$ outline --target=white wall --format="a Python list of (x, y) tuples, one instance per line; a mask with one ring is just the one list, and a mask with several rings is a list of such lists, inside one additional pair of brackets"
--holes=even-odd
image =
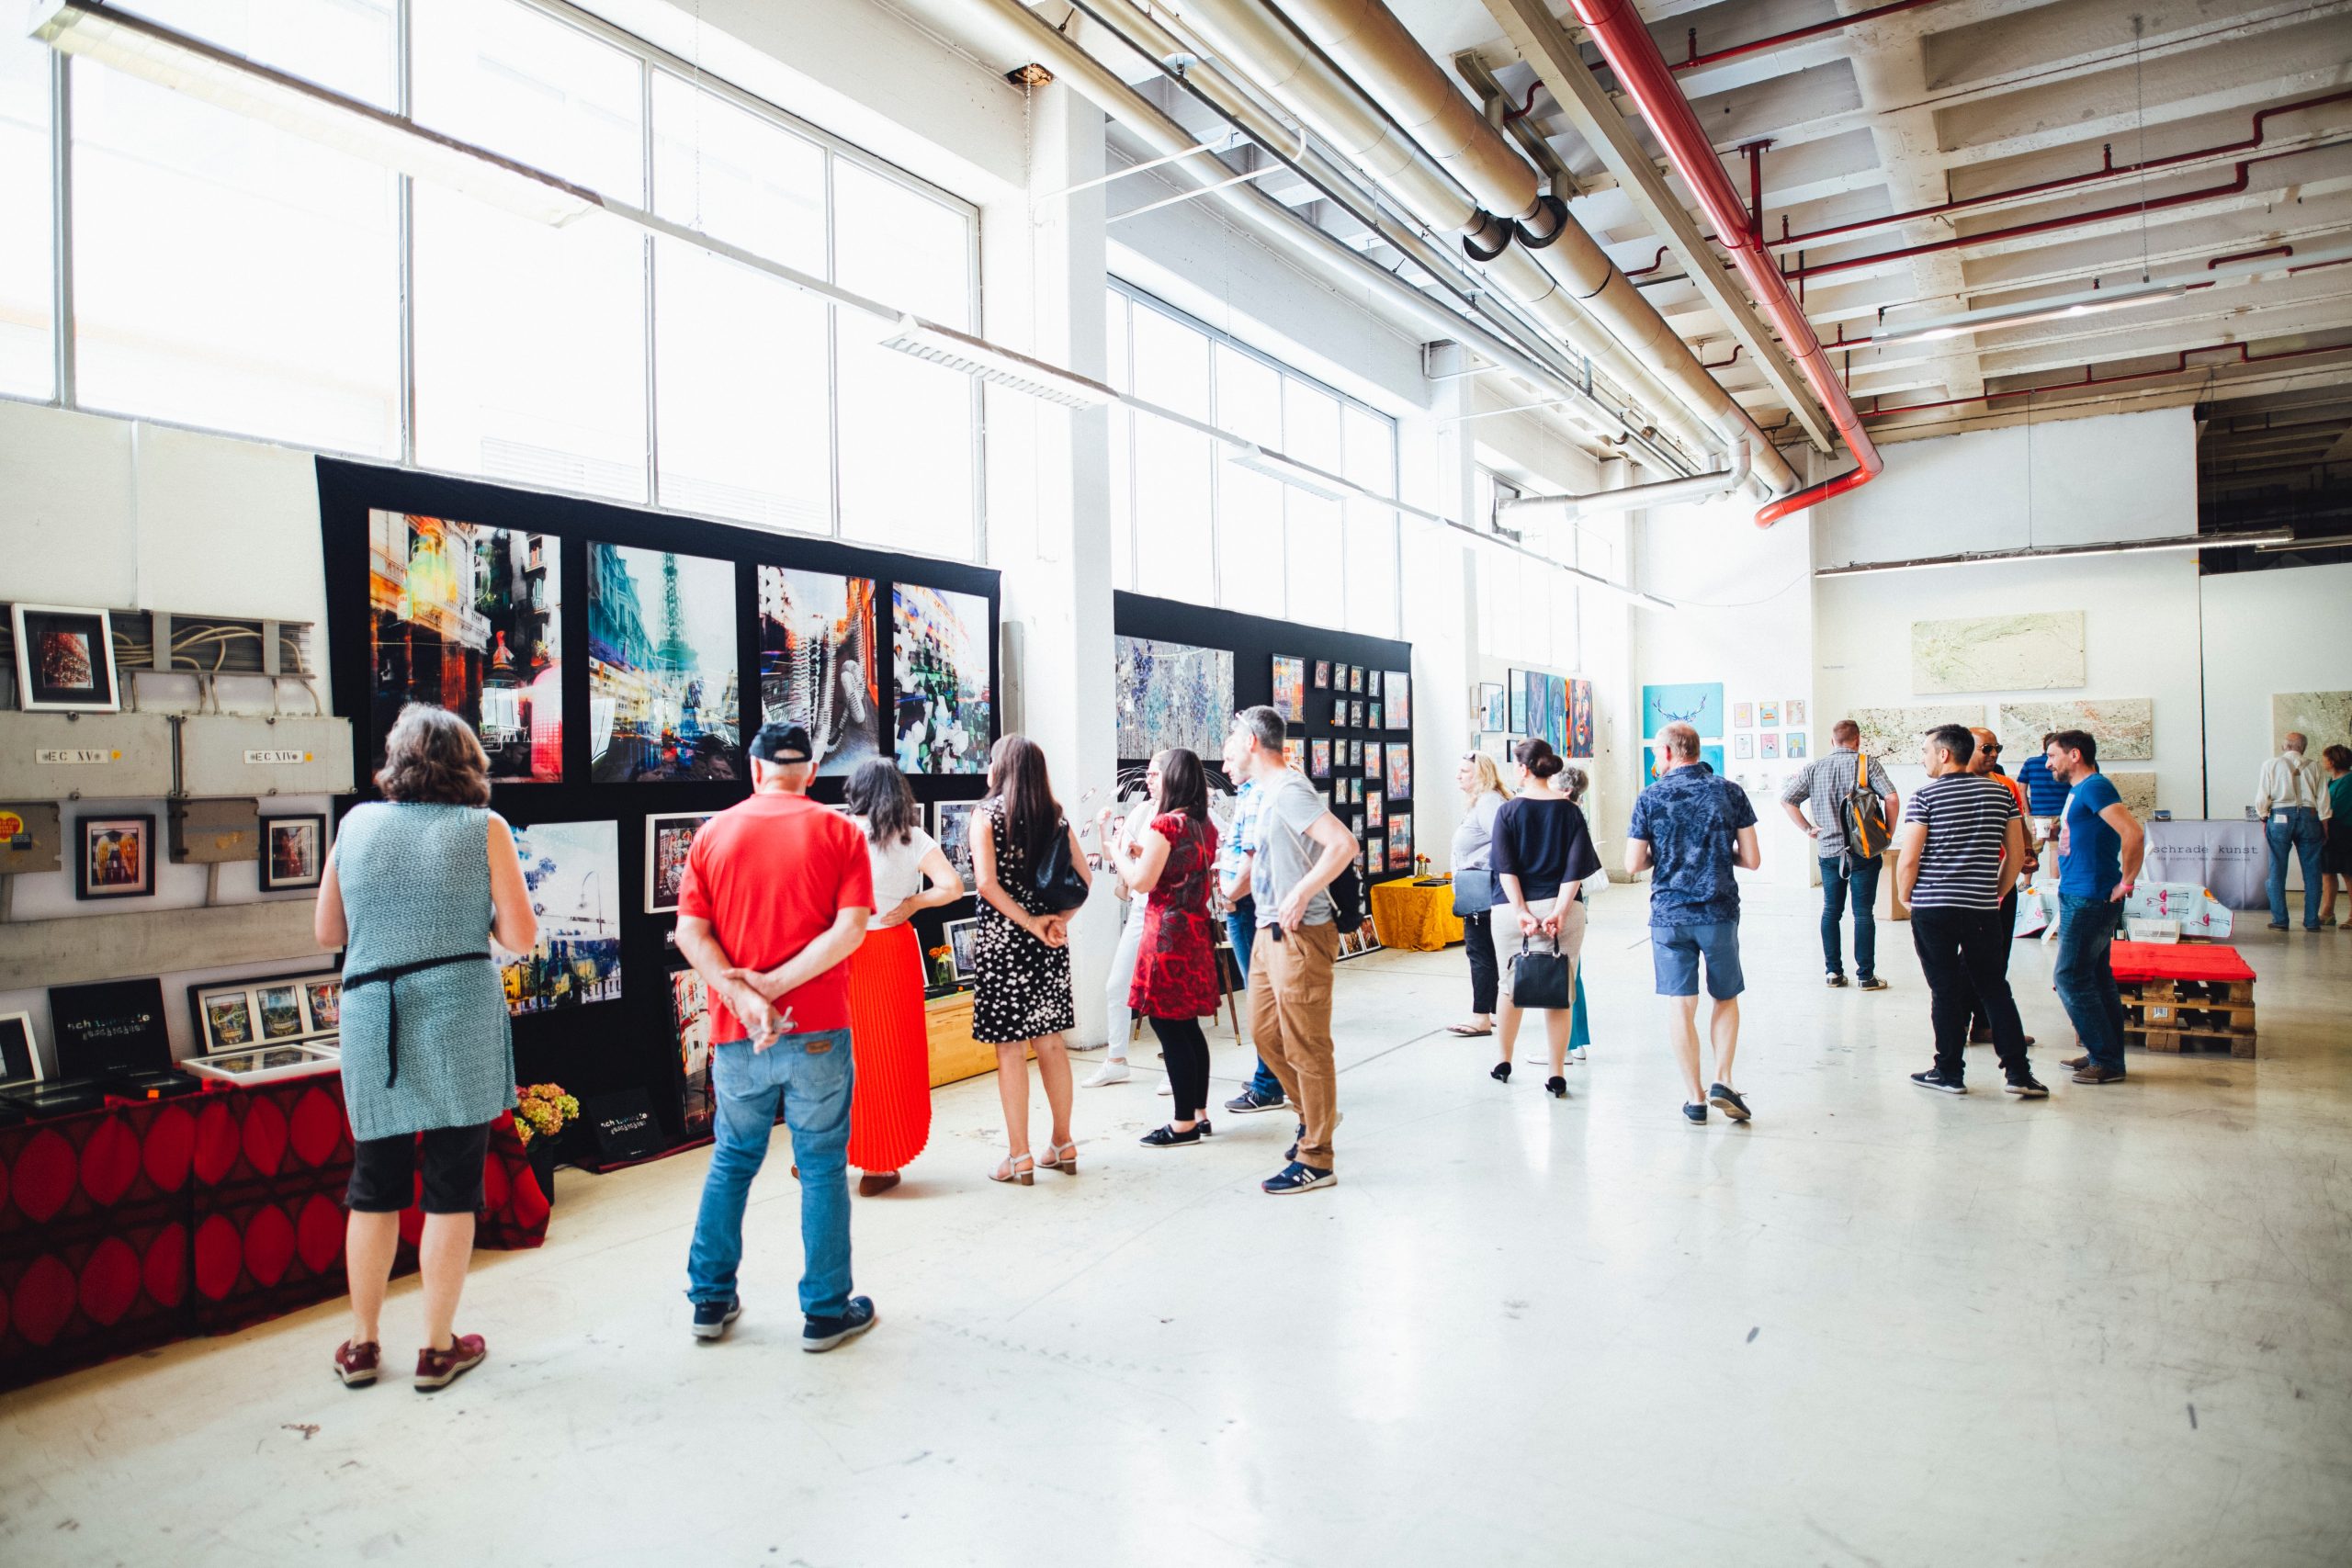
[[(2352, 690), (2352, 641), (2344, 629), (2352, 610), (2352, 563), (2220, 575), (2202, 579), (2205, 733), (2204, 757), (2211, 817), (2237, 817), (2252, 803), (2261, 765), (2272, 753), (2270, 697), (2276, 693)], [(2352, 744), (2352, 736), (2311, 736), (2311, 756), (2331, 743)]]
[[(2000, 702), (2149, 697), (2154, 703), (2154, 762), (2116, 762), (2112, 772), (2154, 771), (2159, 806), (2185, 818), (2200, 815), (2205, 765), (2198, 635), (2199, 580), (2193, 553), (2173, 552), (1963, 566), (1818, 580), (1813, 591), (1819, 721), (1833, 721), (1855, 707), (1983, 703), (1989, 722)], [(2182, 536), (2196, 531), (2195, 444), (2190, 410), (2175, 409), (1973, 433), (1891, 446), (1882, 479), (1817, 510), (1813, 525), (1822, 563), (1901, 558), (1961, 551)], [(2080, 690), (1928, 694), (1912, 690), (1909, 637), (1913, 621), (2042, 611), (2083, 612), (2087, 682)], [(1888, 759), (1898, 787), (1907, 793), (1925, 780), (1913, 759)]]

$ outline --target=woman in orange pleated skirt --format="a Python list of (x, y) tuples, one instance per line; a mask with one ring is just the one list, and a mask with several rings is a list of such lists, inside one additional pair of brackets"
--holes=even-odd
[(901, 1170), (926, 1145), (931, 1120), (923, 959), (910, 918), (921, 909), (947, 906), (965, 896), (964, 885), (943, 850), (921, 825), (921, 810), (905, 779), (888, 759), (876, 758), (862, 764), (847, 782), (844, 803), (866, 839), (874, 883), (875, 918), (847, 963), (854, 1075), (847, 1157), (862, 1170), (859, 1193), (870, 1197), (898, 1185)]

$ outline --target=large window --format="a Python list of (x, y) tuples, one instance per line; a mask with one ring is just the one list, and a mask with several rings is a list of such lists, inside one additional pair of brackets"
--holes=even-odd
[[(1476, 550), (1481, 651), (1493, 658), (1572, 671), (1585, 667), (1583, 634), (1589, 607), (1611, 603), (1613, 597), (1569, 574), (1546, 569), (1521, 556), (1482, 546)], [(1543, 556), (1611, 582), (1623, 583), (1626, 521), (1621, 514), (1575, 522), (1542, 513), (1515, 514), (1507, 525), (1498, 525), (1496, 506), (1522, 494), (1518, 485), (1481, 466), (1474, 471), (1474, 522), (1482, 528), (1490, 528)]]
[[(0, 30), (0, 392), (956, 558), (979, 554), (978, 386), (971, 379), (878, 347), (876, 324), (693, 245), (595, 213), (557, 228), (88, 62), (71, 62), (60, 100), (47, 48)], [(141, 0), (141, 14), (632, 205), (949, 326), (977, 326), (975, 210), (568, 7), (523, 0)], [(54, 259), (71, 254), (73, 319), (60, 338)], [(70, 190), (58, 201), (54, 127), (69, 138)]]
[[(1336, 501), (1229, 460), (1237, 449), (1170, 422), (1119, 409), (1109, 418), (1114, 570), (1119, 586), (1243, 612), (1391, 637), (1399, 629), (1397, 513), (1360, 496)], [(1388, 496), (1396, 495), (1396, 451), (1395, 422), (1123, 285), (1108, 294), (1109, 373), (1113, 386)]]

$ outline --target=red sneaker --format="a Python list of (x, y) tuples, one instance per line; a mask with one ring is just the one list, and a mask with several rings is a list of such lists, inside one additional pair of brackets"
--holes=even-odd
[(346, 1339), (334, 1352), (333, 1369), (339, 1381), (346, 1387), (360, 1387), (374, 1383), (379, 1375), (380, 1356), (379, 1346), (374, 1342), (356, 1345)]
[(420, 1348), (413, 1385), (421, 1393), (445, 1387), (486, 1359), (486, 1345), (481, 1336), (459, 1335), (453, 1337), (453, 1345), (446, 1349)]

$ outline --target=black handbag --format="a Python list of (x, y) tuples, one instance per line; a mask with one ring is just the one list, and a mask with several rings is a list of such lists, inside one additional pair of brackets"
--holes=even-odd
[(1567, 1010), (1571, 1007), (1572, 977), (1570, 961), (1559, 952), (1532, 949), (1522, 935), (1522, 948), (1510, 958), (1510, 993), (1513, 1005), (1521, 1010)]
[(1033, 873), (1032, 881), (1045, 914), (1066, 914), (1081, 907), (1089, 900), (1090, 887), (1073, 863), (1069, 851), (1069, 832), (1066, 822), (1057, 822), (1051, 843)]
[(1453, 875), (1453, 913), (1457, 917), (1473, 917), (1488, 913), (1493, 906), (1493, 879), (1491, 872), (1484, 868), (1456, 869)]

